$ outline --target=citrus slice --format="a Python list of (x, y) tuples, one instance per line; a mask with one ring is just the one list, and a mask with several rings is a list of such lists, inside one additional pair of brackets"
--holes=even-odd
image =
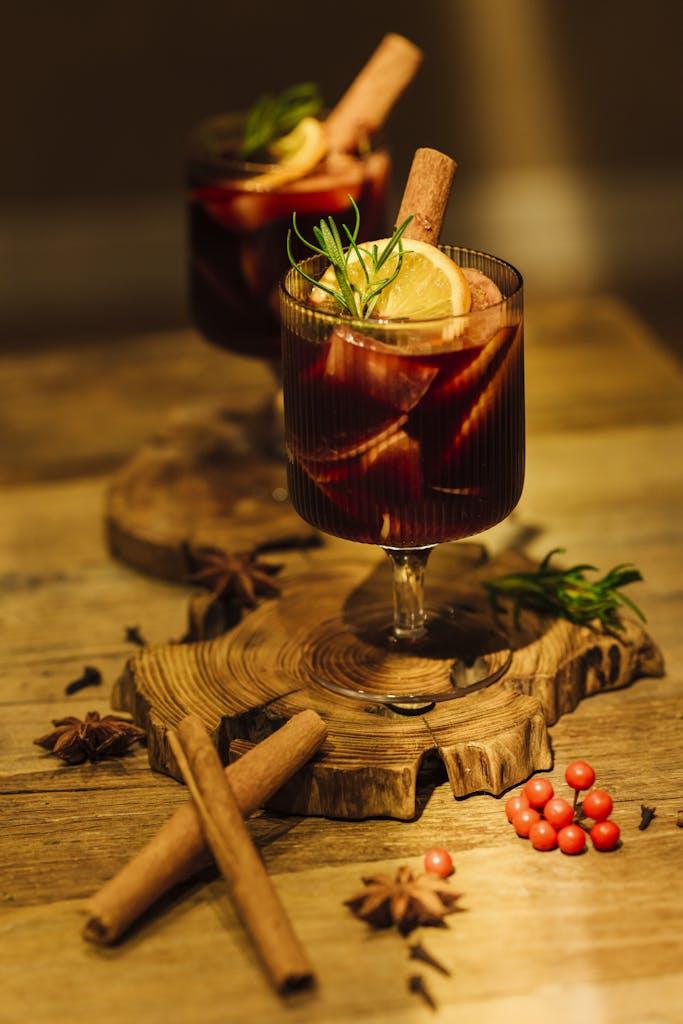
[(271, 170), (240, 182), (241, 189), (253, 191), (268, 191), (305, 175), (321, 161), (327, 150), (326, 134), (322, 123), (314, 118), (305, 116), (291, 132), (276, 141), (269, 149), (278, 161)]
[[(372, 312), (373, 318), (404, 320), (424, 320), (461, 315), (469, 312), (471, 305), (470, 287), (461, 269), (448, 257), (437, 248), (425, 242), (403, 238), (403, 261), (396, 279), (381, 291)], [(368, 286), (357, 254), (353, 251), (349, 256), (347, 267), (350, 282), (363, 290)], [(379, 273), (380, 278), (390, 278), (397, 266), (398, 254), (392, 254)], [(329, 303), (329, 296), (322, 288), (313, 288), (310, 298), (311, 303), (318, 305)], [(327, 287), (338, 289), (334, 268), (329, 267), (320, 280)], [(371, 250), (376, 245), (380, 253), (389, 239), (361, 244), (361, 250)], [(365, 262), (370, 269), (369, 257)]]

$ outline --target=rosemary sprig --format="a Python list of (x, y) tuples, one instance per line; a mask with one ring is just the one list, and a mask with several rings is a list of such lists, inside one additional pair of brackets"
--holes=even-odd
[(277, 96), (266, 94), (256, 101), (248, 112), (240, 154), (244, 159), (266, 148), (276, 139), (294, 129), (304, 117), (316, 115), (322, 109), (323, 101), (318, 87), (315, 83), (307, 82), (290, 87)]
[[(362, 319), (370, 317), (381, 292), (396, 279), (401, 270), (403, 259), (402, 236), (412, 219), (412, 215), (406, 218), (402, 224), (394, 229), (392, 236), (381, 250), (376, 243), (369, 249), (357, 243), (360, 226), (360, 212), (353, 197), (348, 195), (355, 217), (354, 229), (350, 231), (346, 224), (342, 225), (348, 244), (345, 249), (338, 228), (333, 218), (321, 219), (319, 226), (314, 226), (313, 231), (317, 244), (312, 243), (303, 237), (297, 225), (296, 213), (293, 214), (293, 228), (287, 234), (287, 252), (290, 263), (298, 273), (314, 286), (329, 294), (351, 316)], [(311, 251), (328, 259), (334, 270), (338, 288), (332, 288), (309, 275), (298, 265), (292, 250), (292, 230), (300, 242)], [(353, 252), (362, 270), (362, 282), (360, 286), (351, 280), (349, 273), (349, 259)], [(396, 267), (386, 277), (380, 273), (394, 253), (396, 257)]]
[(515, 624), (519, 624), (519, 614), (522, 607), (541, 613), (563, 617), (576, 624), (586, 624), (597, 619), (605, 629), (624, 629), (618, 614), (621, 606), (627, 606), (644, 622), (645, 617), (641, 610), (618, 589), (643, 578), (639, 570), (629, 563), (618, 564), (601, 578), (591, 582), (585, 575), (586, 571), (599, 572), (593, 565), (579, 564), (565, 570), (552, 568), (549, 563), (553, 555), (565, 551), (557, 547), (548, 553), (536, 571), (509, 574), (485, 584), (493, 609), (498, 612), (504, 611), (500, 598), (510, 598), (513, 602)]

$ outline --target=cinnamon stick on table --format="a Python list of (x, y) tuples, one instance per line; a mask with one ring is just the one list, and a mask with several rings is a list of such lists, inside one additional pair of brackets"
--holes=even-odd
[(404, 233), (404, 238), (425, 241), (437, 246), (457, 164), (454, 160), (439, 151), (428, 148), (418, 148), (415, 154), (405, 188), (396, 223), (401, 224), (410, 214), (414, 217)]
[(266, 967), (277, 990), (283, 992), (313, 981), (313, 971), (303, 948), (293, 930), (279, 897), (248, 832), (230, 784), (224, 773), (219, 757), (200, 719), (195, 715), (189, 715), (180, 723), (177, 733), (169, 732), (169, 741), (200, 817), (204, 834), (218, 864), (230, 887), (235, 905)]
[[(96, 943), (111, 944), (163, 894), (211, 862), (198, 815), (191, 800), (179, 808), (155, 836), (110, 880), (87, 902), (86, 909), (89, 915), (84, 927), (83, 937)], [(288, 779), (308, 761), (324, 741), (327, 731), (325, 724), (313, 710), (305, 710), (294, 717), (238, 760), (224, 769), (243, 817), (247, 817), (266, 802)]]
[(333, 151), (348, 151), (354, 149), (362, 137), (370, 135), (382, 126), (392, 108), (415, 75), (422, 61), (422, 51), (405, 37), (390, 32), (383, 39), (369, 60), (326, 119), (325, 125), (329, 149)]

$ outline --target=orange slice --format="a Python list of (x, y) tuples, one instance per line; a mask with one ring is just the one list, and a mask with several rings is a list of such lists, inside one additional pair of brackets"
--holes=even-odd
[(322, 123), (314, 118), (305, 116), (292, 131), (271, 145), (270, 150), (278, 161), (271, 170), (240, 182), (241, 189), (252, 191), (269, 191), (305, 175), (321, 161), (327, 150), (326, 134)]
[[(373, 317), (396, 320), (427, 320), (451, 316), (458, 316), (469, 312), (471, 305), (470, 289), (463, 271), (448, 257), (437, 248), (425, 242), (409, 239), (403, 239), (403, 259), (399, 274), (393, 282), (382, 290), (373, 311)], [(356, 252), (350, 252), (347, 266), (349, 281), (360, 288), (366, 287), (364, 272)], [(380, 270), (380, 277), (389, 278), (396, 269), (398, 254), (394, 253)], [(317, 305), (328, 304), (330, 300), (325, 290), (313, 288), (309, 301)], [(329, 267), (320, 280), (330, 288), (338, 288), (334, 268)], [(362, 243), (360, 250), (370, 250), (376, 245), (380, 253), (389, 240), (385, 239), (375, 242)], [(369, 260), (363, 260), (370, 269)]]

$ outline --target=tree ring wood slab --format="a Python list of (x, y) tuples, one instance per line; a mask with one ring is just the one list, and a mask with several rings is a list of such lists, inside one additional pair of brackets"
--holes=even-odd
[[(503, 679), (485, 689), (419, 713), (405, 714), (383, 705), (364, 705), (335, 695), (308, 681), (305, 655), (309, 642), (338, 619), (362, 618), (380, 602), (388, 603), (390, 578), (387, 559), (375, 562), (367, 550), (343, 561), (321, 550), (309, 558), (310, 569), (282, 574), (283, 597), (263, 603), (231, 632), (213, 640), (195, 644), (170, 644), (141, 652), (129, 662), (115, 693), (116, 706), (128, 709), (147, 730), (152, 767), (179, 776), (164, 735), (189, 711), (197, 712), (213, 734), (223, 759), (235, 758), (302, 708), (313, 707), (326, 721), (330, 735), (318, 756), (277, 794), (269, 807), (280, 812), (359, 819), (372, 816), (415, 817), (418, 773), (424, 759), (435, 755), (443, 761), (455, 797), (482, 791), (498, 794), (552, 763), (548, 727), (587, 695), (624, 686), (640, 675), (660, 675), (664, 668), (658, 648), (639, 625), (629, 620), (621, 638), (561, 621), (545, 621), (524, 612), (518, 631), (504, 623), (513, 650), (512, 663)], [(485, 579), (532, 564), (514, 551), (488, 562), (477, 545), (456, 544), (439, 548), (428, 571), (429, 601), (461, 612), (483, 637), (489, 636), (493, 624), (481, 583)], [(344, 663), (344, 671), (372, 672), (382, 685), (412, 686), (411, 674), (420, 674), (421, 685), (443, 686), (449, 665), (438, 657), (408, 659), (408, 669), (400, 669), (397, 659), (373, 653), (362, 664)], [(494, 661), (505, 653), (495, 650), (485, 655)], [(338, 660), (321, 668), (338, 672)]]
[(111, 552), (125, 562), (149, 574), (171, 580), (185, 580), (190, 570), (187, 554), (188, 547), (215, 547), (234, 551), (249, 550), (262, 543), (272, 543), (283, 537), (305, 541), (315, 533), (293, 510), (287, 498), (285, 462), (263, 456), (269, 420), (261, 413), (250, 416), (234, 416), (220, 409), (178, 415), (158, 436), (151, 439), (113, 477), (107, 493), (105, 516), (107, 537)]

